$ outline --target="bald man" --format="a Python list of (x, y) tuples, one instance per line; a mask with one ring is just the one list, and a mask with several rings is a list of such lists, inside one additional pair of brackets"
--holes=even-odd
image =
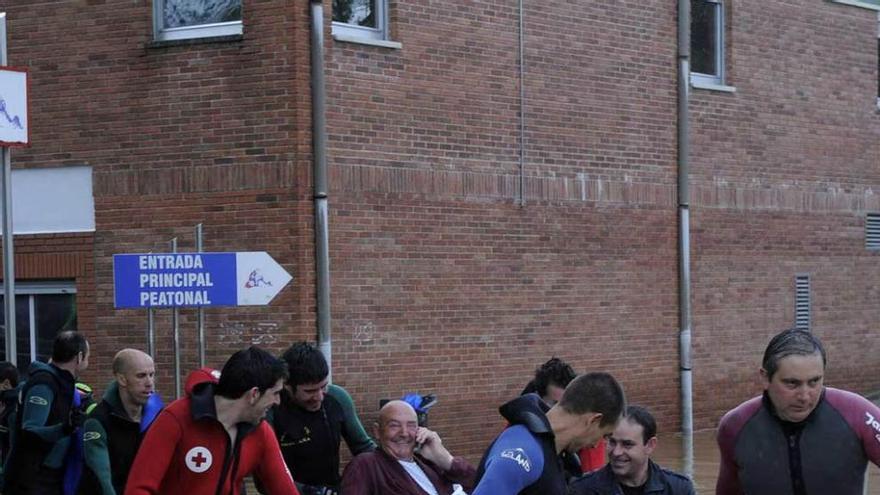
[(374, 434), (378, 441), (380, 449), (358, 455), (346, 466), (340, 491), (346, 495), (450, 495), (460, 492), (459, 484), (469, 491), (472, 485), (475, 472), (475, 468), (462, 458), (452, 456), (442, 444), (440, 437), (436, 432), (418, 426), (416, 413), (408, 403), (398, 400), (387, 403), (380, 411), (379, 420), (374, 426)]
[(147, 353), (134, 349), (123, 349), (115, 355), (112, 366), (115, 380), (110, 383), (101, 401), (84, 424), (84, 440), (87, 468), (78, 493), (85, 495), (122, 495), (130, 469), (145, 432), (162, 408), (161, 398), (154, 392), (155, 372), (153, 360)]

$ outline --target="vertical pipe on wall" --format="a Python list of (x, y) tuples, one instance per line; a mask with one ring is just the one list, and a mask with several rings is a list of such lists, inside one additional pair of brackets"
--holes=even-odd
[(316, 302), (317, 320), (317, 335), (319, 348), (326, 358), (332, 375), (332, 339), (331, 332), (329, 255), (328, 188), (326, 154), (325, 92), (324, 71), (324, 6), (321, 0), (312, 0), (310, 4), (311, 14), (311, 79), (313, 166), (313, 178), (315, 221)]
[(677, 132), (678, 166), (679, 286), (679, 308), (680, 330), (679, 340), (681, 396), (682, 455), (683, 472), (689, 477), (693, 477), (693, 407), (692, 384), (692, 341), (690, 260), (689, 213), (689, 120), (688, 116), (690, 83), (690, 0), (678, 0), (678, 48), (677, 52), (678, 72), (678, 121)]
[(524, 35), (524, 9), (523, 0), (519, 0), (518, 4), (519, 18), (519, 29), (518, 33), (519, 51), (520, 108), (519, 131), (520, 142), (519, 159), (519, 170), (518, 191), (520, 204), (521, 208), (525, 206), (525, 176), (524, 174), (525, 164), (525, 72)]

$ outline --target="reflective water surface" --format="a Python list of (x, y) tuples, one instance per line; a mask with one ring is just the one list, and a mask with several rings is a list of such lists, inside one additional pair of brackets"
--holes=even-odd
[[(714, 493), (720, 458), (713, 430), (694, 433), (694, 479), (698, 493), (702, 495), (709, 495)], [(681, 436), (677, 434), (660, 434), (658, 438), (658, 446), (653, 457), (656, 462), (663, 466), (674, 470), (681, 471)], [(872, 495), (880, 495), (880, 469), (870, 463), (867, 494)]]

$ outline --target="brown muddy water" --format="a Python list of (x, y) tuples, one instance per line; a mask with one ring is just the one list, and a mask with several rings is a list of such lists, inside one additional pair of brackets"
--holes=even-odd
[[(715, 439), (715, 430), (710, 430), (694, 433), (694, 479), (697, 491), (701, 495), (709, 495), (714, 494), (720, 457)], [(681, 434), (660, 434), (658, 438), (658, 445), (653, 456), (654, 460), (663, 466), (681, 472)], [(866, 495), (880, 495), (880, 469), (869, 462), (869, 475)]]

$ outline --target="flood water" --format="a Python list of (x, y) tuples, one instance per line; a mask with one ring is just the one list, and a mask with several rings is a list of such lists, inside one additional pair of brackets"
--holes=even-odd
[[(715, 430), (701, 431), (694, 434), (694, 479), (698, 494), (709, 495), (714, 494), (720, 460), (720, 456), (715, 439)], [(654, 460), (663, 466), (681, 472), (681, 436), (677, 434), (660, 434), (658, 438), (658, 445), (653, 456)], [(880, 495), (880, 469), (869, 463), (869, 471), (867, 495)]]

